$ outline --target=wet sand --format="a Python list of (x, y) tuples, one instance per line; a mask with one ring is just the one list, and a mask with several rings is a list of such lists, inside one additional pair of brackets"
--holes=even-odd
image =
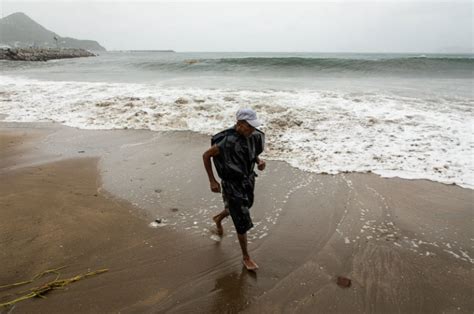
[[(210, 192), (200, 156), (209, 144), (209, 137), (186, 132), (159, 133), (139, 130), (85, 131), (45, 123), (25, 124), (1, 122), (0, 127), (0, 244), (0, 285), (26, 280), (43, 270), (68, 265), (61, 273), (66, 277), (106, 267), (109, 272), (74, 283), (62, 291), (54, 291), (45, 299), (28, 300), (2, 312), (86, 313), (113, 312), (137, 313), (176, 312), (233, 313), (242, 311), (253, 313), (472, 313), (474, 289), (472, 269), (474, 263), (473, 190), (422, 180), (385, 179), (372, 174), (318, 175), (299, 171), (282, 162), (270, 161), (257, 180), (256, 201), (251, 211), (256, 227), (249, 232), (250, 252), (262, 268), (254, 275), (241, 266), (239, 249), (230, 220), (224, 224), (225, 234), (221, 242), (213, 240), (211, 217), (221, 209), (220, 196)], [(351, 287), (342, 289), (335, 283), (338, 276), (351, 278)], [(0, 303), (12, 299), (11, 293), (25, 289), (0, 290)], [(156, 229), (148, 225), (156, 218), (163, 220)]]

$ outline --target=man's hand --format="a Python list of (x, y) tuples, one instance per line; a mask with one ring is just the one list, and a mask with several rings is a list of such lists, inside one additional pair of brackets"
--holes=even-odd
[(258, 170), (263, 171), (265, 169), (266, 165), (265, 161), (261, 159), (259, 159), (258, 162)]
[(211, 158), (217, 156), (219, 153), (219, 148), (215, 145), (214, 145), (203, 154), (203, 158), (204, 166), (205, 168), (209, 179), (211, 191), (217, 193), (221, 192), (221, 188), (220, 185), (215, 178), (213, 173), (211, 161)]
[(221, 192), (221, 188), (220, 184), (216, 181), (211, 181), (210, 185), (211, 191), (215, 193), (219, 193)]

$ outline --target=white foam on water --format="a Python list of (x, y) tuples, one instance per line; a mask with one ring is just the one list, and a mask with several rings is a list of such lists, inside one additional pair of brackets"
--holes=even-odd
[(210, 240), (211, 239), (216, 242), (221, 242), (222, 238), (217, 235), (214, 235), (214, 234), (210, 236)]
[(149, 227), (154, 228), (160, 228), (168, 225), (165, 223), (158, 223), (154, 221), (150, 223), (149, 226)]
[(461, 256), (460, 256), (452, 251), (448, 250), (443, 250), (446, 252), (457, 258), (457, 259), (461, 259)]
[(3, 121), (31, 122), (36, 121), (56, 121), (69, 126), (87, 129), (114, 129), (187, 130), (208, 134), (212, 134), (233, 125), (236, 109), (243, 107), (253, 107), (265, 124), (262, 129), (266, 134), (266, 158), (286, 161), (294, 166), (307, 171), (333, 174), (346, 171), (357, 172), (373, 172), (386, 177), (399, 177), (411, 179), (427, 179), (449, 184), (454, 183), (467, 188), (474, 188), (474, 164), (472, 158), (474, 143), (473, 129), (473, 99), (464, 97), (426, 98), (413, 98), (384, 93), (349, 93), (334, 91), (312, 90), (283, 91), (267, 90), (259, 91), (226, 89), (164, 88), (157, 84), (145, 84), (41, 81), (0, 76), (0, 114), (8, 115)]

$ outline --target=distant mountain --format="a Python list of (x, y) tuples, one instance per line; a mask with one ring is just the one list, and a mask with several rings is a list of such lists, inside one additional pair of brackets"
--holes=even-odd
[(26, 48), (24, 47), (60, 48), (80, 48), (95, 51), (104, 51), (107, 50), (97, 42), (92, 40), (80, 40), (68, 37), (62, 37), (55, 33), (46, 29), (23, 13), (17, 12), (0, 19), (0, 46), (7, 45), (11, 47)]

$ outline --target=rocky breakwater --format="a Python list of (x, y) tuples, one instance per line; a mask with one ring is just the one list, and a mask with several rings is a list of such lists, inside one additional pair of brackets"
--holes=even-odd
[(72, 58), (85, 57), (91, 57), (96, 55), (84, 49), (72, 48), (51, 49), (47, 48), (16, 48), (12, 49), (6, 48), (8, 49), (0, 49), (0, 60), (27, 61), (46, 61), (54, 59)]

